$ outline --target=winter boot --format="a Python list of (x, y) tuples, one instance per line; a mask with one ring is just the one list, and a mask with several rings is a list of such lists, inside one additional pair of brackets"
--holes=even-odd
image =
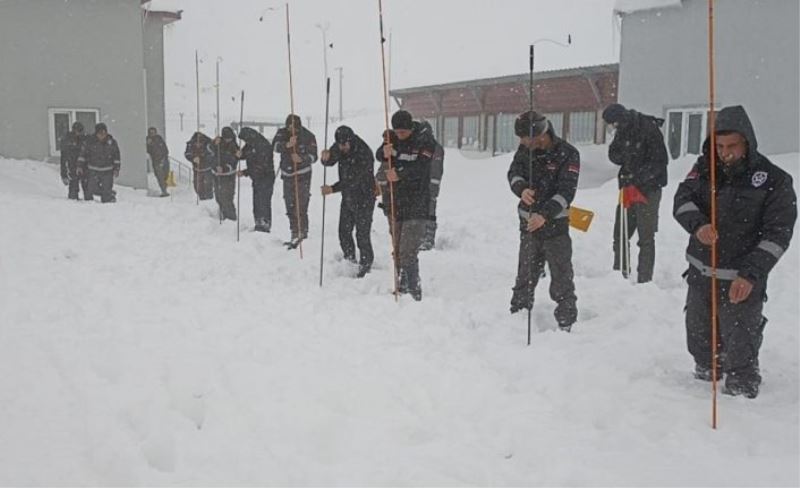
[(364, 277), (370, 272), (371, 268), (371, 264), (360, 264), (358, 272), (356, 276), (358, 278), (362, 278)]
[(525, 287), (521, 288), (514, 288), (511, 300), (510, 307), (510, 313), (514, 314), (524, 309), (527, 310), (531, 310), (533, 305), (533, 300), (531, 296), (527, 293)]
[(407, 274), (408, 292), (412, 297), (416, 301), (421, 301), (422, 297), (421, 282), (419, 275), (419, 271), (417, 266), (412, 266), (407, 270)]
[(757, 365), (728, 373), (721, 393), (733, 396), (742, 395), (749, 399), (753, 399), (758, 396), (761, 377)]
[[(711, 382), (713, 379), (713, 374), (712, 367), (697, 363), (696, 362), (694, 372), (694, 378), (703, 381)], [(716, 373), (717, 373), (717, 380), (720, 380), (722, 378), (722, 374), (721, 370), (718, 365)]]

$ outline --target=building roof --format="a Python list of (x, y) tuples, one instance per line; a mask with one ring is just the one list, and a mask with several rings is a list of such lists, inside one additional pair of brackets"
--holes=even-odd
[[(422, 92), (446, 90), (482, 86), (498, 85), (512, 83), (527, 83), (529, 77), (529, 73), (510, 75), (498, 77), (486, 78), (432, 85), (395, 89), (390, 91), (390, 96), (402, 96)], [(619, 63), (588, 66), (557, 70), (534, 72), (535, 81), (605, 73), (615, 73), (619, 71)]]
[(141, 0), (141, 6), (146, 11), (148, 16), (153, 15), (157, 16), (163, 19), (167, 24), (181, 19), (182, 15), (182, 11), (174, 8), (178, 4), (176, 1), (164, 0)]
[(616, 0), (614, 11), (619, 14), (628, 14), (641, 11), (672, 7), (680, 7), (682, 4), (682, 0)]

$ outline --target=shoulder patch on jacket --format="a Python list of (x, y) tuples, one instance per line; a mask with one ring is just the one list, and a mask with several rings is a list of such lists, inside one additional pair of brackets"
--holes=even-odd
[(768, 173), (764, 171), (757, 171), (752, 175), (751, 182), (754, 188), (758, 188), (766, 182), (768, 178)]

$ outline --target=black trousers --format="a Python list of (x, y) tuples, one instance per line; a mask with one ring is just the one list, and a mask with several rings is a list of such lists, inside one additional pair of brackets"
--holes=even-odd
[(80, 176), (77, 175), (77, 162), (70, 162), (67, 167), (68, 169), (68, 177), (69, 181), (68, 186), (68, 199), (79, 199), (79, 189), (82, 189), (83, 193), (85, 199), (92, 199), (88, 193), (88, 178), (87, 174)]
[[(660, 188), (645, 195), (648, 201), (647, 203), (637, 203), (628, 208), (628, 240), (632, 237), (634, 233), (638, 232), (639, 259), (637, 269), (637, 282), (648, 282), (652, 280), (655, 261), (655, 235), (658, 229), (659, 209), (662, 192)], [(613, 237), (614, 263), (614, 269), (620, 269), (624, 264), (627, 245), (623, 246), (622, 253), (620, 253), (620, 207), (618, 203), (616, 213)]]
[(256, 223), (262, 220), (271, 225), (272, 212), (271, 201), (273, 194), (275, 178), (273, 176), (264, 178), (255, 178), (252, 180), (253, 200), (253, 213)]
[(227, 176), (217, 176), (215, 179), (215, 187), (214, 191), (217, 203), (218, 203), (223, 219), (236, 220), (237, 216), (236, 208), (234, 204), (236, 181), (236, 175), (229, 175)]
[(114, 202), (115, 200), (113, 192), (112, 194), (114, 177), (112, 169), (104, 171), (100, 171), (89, 169), (88, 172), (88, 194), (86, 197), (87, 200), (92, 199), (94, 195), (100, 195), (102, 203)]
[[(308, 209), (310, 196), (311, 176), (311, 172), (297, 176), (297, 200), (295, 197), (295, 177), (283, 177), (283, 191), (286, 210), (286, 214), (289, 220), (291, 234), (292, 238), (307, 238), (308, 234)], [(299, 200), (299, 216), (300, 220), (298, 223), (297, 204)]]
[(211, 171), (196, 171), (195, 169), (193, 176), (193, 182), (195, 190), (200, 200), (208, 200), (214, 197), (215, 178)]
[[(717, 280), (718, 340), (718, 358), (723, 372), (728, 373), (750, 372), (757, 367), (759, 350), (763, 339), (763, 332), (766, 321), (762, 314), (765, 295), (764, 285), (755, 285), (748, 299), (738, 304), (732, 304), (728, 297), (731, 281)], [(686, 306), (686, 329), (688, 350), (694, 358), (696, 363), (705, 367), (710, 367), (712, 358), (711, 303), (711, 279), (702, 275), (691, 267), (687, 276), (688, 288)]]
[(371, 265), (374, 259), (374, 255), (370, 236), (375, 203), (372, 195), (364, 196), (347, 196), (343, 195), (341, 200), (339, 226), (338, 230), (340, 245), (345, 259), (355, 260), (355, 254), (356, 244), (353, 238), (353, 230), (355, 229), (355, 240), (358, 246), (359, 254), (359, 264), (364, 265)]
[(574, 281), (574, 273), (571, 260), (572, 256), (572, 248), (571, 239), (568, 233), (548, 238), (541, 237), (535, 232), (521, 231), (517, 278), (513, 290), (512, 305), (519, 305), (528, 308), (533, 306), (535, 290), (546, 263), (550, 270), (551, 280), (549, 292), (552, 300), (557, 304), (554, 314), (559, 326), (564, 327), (572, 325), (577, 319), (577, 311)]
[(412, 291), (421, 289), (421, 279), (419, 269), (419, 262), (418, 257), (420, 245), (425, 235), (427, 219), (414, 219), (412, 220), (399, 220), (395, 222), (395, 248), (398, 254), (398, 269), (400, 277), (400, 285), (401, 291), (405, 290)]
[(167, 178), (170, 170), (170, 166), (169, 159), (165, 158), (164, 160), (158, 161), (153, 160), (152, 163), (154, 176), (156, 177), (157, 181), (162, 193), (167, 193)]

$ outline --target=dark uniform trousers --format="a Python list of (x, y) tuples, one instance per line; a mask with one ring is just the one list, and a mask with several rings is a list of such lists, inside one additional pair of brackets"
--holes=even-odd
[(163, 160), (152, 160), (153, 172), (157, 180), (159, 186), (163, 194), (167, 192), (167, 179), (170, 169), (170, 164), (168, 158), (164, 158)]
[(300, 222), (300, 227), (298, 228), (298, 221), (295, 193), (295, 177), (283, 177), (283, 192), (286, 209), (286, 213), (290, 223), (291, 237), (295, 238), (299, 237), (305, 239), (308, 234), (308, 209), (310, 196), (311, 176), (311, 172), (297, 176), (297, 187), (299, 204)]
[(88, 178), (86, 172), (81, 176), (77, 175), (77, 162), (70, 162), (68, 165), (68, 198), (76, 200), (79, 198), (79, 189), (83, 189), (84, 198), (87, 200), (92, 200), (91, 196), (88, 192)]
[(92, 200), (94, 195), (100, 195), (102, 203), (106, 203), (115, 201), (113, 194), (114, 171), (111, 167), (107, 170), (103, 171), (88, 169), (88, 184), (87, 186), (88, 192), (85, 196), (86, 200)]
[(545, 262), (550, 270), (551, 280), (549, 292), (551, 298), (557, 305), (554, 314), (559, 326), (565, 327), (573, 324), (577, 319), (577, 312), (574, 282), (574, 273), (572, 265), (572, 246), (571, 239), (568, 233), (549, 238), (540, 237), (536, 232), (522, 231), (519, 251), (518, 272), (512, 300), (512, 304), (517, 304), (524, 308), (532, 308), (535, 289), (544, 269)]
[(217, 176), (214, 181), (215, 185), (214, 193), (222, 215), (224, 219), (236, 220), (237, 216), (236, 208), (233, 201), (235, 196), (236, 176), (234, 175), (229, 175), (225, 176)]
[(419, 290), (421, 282), (419, 272), (419, 263), (418, 258), (419, 248), (425, 235), (428, 220), (422, 219), (414, 219), (412, 220), (396, 221), (395, 226), (395, 247), (398, 253), (398, 265), (400, 277), (400, 285), (401, 291), (412, 290)]
[[(731, 303), (728, 295), (732, 281), (717, 279), (718, 325), (718, 350), (722, 371), (726, 373), (741, 373), (758, 375), (758, 355), (763, 337), (763, 332), (766, 321), (762, 314), (765, 292), (763, 285), (755, 285), (748, 299), (738, 304)], [(694, 269), (689, 269), (687, 278), (688, 288), (686, 314), (687, 347), (698, 365), (710, 368), (712, 351), (711, 342), (711, 279), (702, 275)]]
[[(638, 238), (639, 255), (637, 271), (637, 281), (642, 282), (652, 281), (655, 261), (655, 235), (658, 229), (659, 208), (662, 192), (660, 188), (645, 195), (647, 202), (634, 204), (628, 209), (628, 240), (632, 237), (634, 233), (638, 231)], [(620, 207), (618, 203), (616, 210), (613, 238), (614, 269), (620, 269), (620, 263), (624, 263), (627, 246), (624, 246), (620, 255)]]
[(271, 225), (272, 212), (271, 205), (275, 181), (274, 176), (270, 176), (262, 178), (255, 178), (252, 180), (253, 198), (253, 214), (257, 224), (260, 219), (264, 221), (269, 225)]
[(199, 199), (202, 200), (208, 200), (214, 197), (215, 178), (210, 169), (203, 171), (194, 170), (194, 187)]
[(356, 245), (353, 238), (353, 231), (354, 227), (359, 253), (359, 265), (371, 265), (374, 257), (370, 236), (375, 203), (372, 195), (365, 196), (343, 196), (341, 201), (339, 227), (338, 229), (340, 245), (344, 255), (345, 259), (355, 261), (355, 253)]

